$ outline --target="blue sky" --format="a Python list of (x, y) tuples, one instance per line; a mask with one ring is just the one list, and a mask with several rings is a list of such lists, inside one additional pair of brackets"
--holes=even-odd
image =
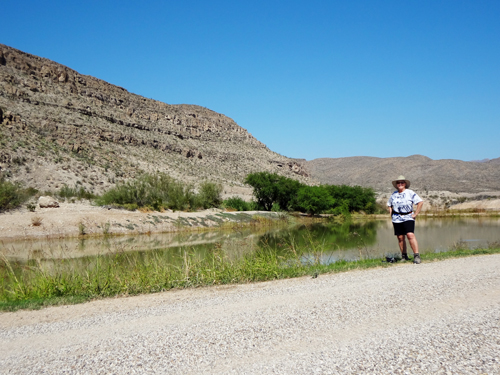
[(363, 156), (389, 157), (422, 154), (434, 159), (452, 159), (471, 160), (500, 157), (500, 1), (422, 1), (378, 1), (374, 0), (316, 1), (231, 0), (195, 1), (22, 1), (5, 0), (2, 4), (0, 43), (59, 62), (83, 74), (91, 75), (123, 87), (131, 92), (171, 104), (197, 104), (229, 116), (272, 150), (289, 157), (305, 158)]

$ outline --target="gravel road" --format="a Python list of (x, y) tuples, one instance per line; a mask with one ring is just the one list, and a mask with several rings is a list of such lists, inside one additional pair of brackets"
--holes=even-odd
[(108, 299), (79, 305), (49, 308), (42, 310), (0, 314), (0, 374), (125, 374), (147, 373), (196, 374), (456, 374), (500, 374), (500, 255), (488, 255), (415, 265), (409, 263), (376, 269), (254, 284), (175, 291), (135, 297)]

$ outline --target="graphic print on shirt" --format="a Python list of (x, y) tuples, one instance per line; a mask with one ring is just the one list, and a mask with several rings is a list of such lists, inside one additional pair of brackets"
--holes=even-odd
[(413, 207), (412, 202), (409, 202), (406, 198), (404, 193), (402, 194), (397, 194), (395, 198), (392, 203), (393, 207), (393, 210), (400, 214), (401, 214), (405, 215), (410, 213), (413, 211)]
[(413, 209), (413, 205), (422, 202), (422, 200), (414, 191), (407, 189), (404, 192), (400, 193), (397, 191), (394, 192), (389, 199), (387, 205), (393, 209), (392, 218), (392, 222), (397, 223), (414, 220), (412, 216)]

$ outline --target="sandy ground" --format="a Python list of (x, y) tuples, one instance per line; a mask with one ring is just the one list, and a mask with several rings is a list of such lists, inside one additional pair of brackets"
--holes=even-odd
[(355, 374), (427, 374), (431, 373), (478, 374), (496, 374), (500, 372), (500, 255), (488, 255), (415, 265), (409, 263), (368, 270), (243, 285), (182, 290), (134, 297), (100, 300), (79, 305), (52, 307), (37, 311), (21, 311), (13, 313), (0, 313), (0, 372), (12, 374), (60, 373), (75, 374), (131, 374), (135, 373), (210, 374)]

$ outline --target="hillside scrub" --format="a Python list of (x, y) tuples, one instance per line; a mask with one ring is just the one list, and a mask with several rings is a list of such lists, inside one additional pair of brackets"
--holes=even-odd
[(0, 212), (7, 211), (19, 207), (38, 191), (34, 189), (30, 188), (27, 189), (23, 188), (21, 184), (8, 181), (0, 173)]
[(80, 199), (78, 200), (85, 199), (89, 200), (97, 198), (96, 197), (96, 195), (92, 194), (93, 193), (87, 191), (83, 186), (78, 187), (76, 186), (72, 188), (64, 184), (56, 194), (59, 197), (64, 199), (75, 198)]
[(193, 185), (185, 184), (177, 180), (164, 173), (159, 173), (155, 174), (145, 174), (133, 180), (119, 184), (96, 199), (97, 205), (109, 205), (133, 210), (139, 208), (149, 208), (158, 211), (165, 209), (181, 210), (186, 211), (201, 208), (205, 208), (218, 207), (222, 202), (221, 196), (222, 192), (222, 186), (211, 182), (203, 182), (199, 188), (199, 193), (195, 193)]
[(255, 202), (247, 202), (241, 198), (239, 197), (230, 197), (232, 198), (225, 199), (222, 203), (222, 207), (228, 210), (243, 211), (250, 211), (255, 210), (257, 209), (256, 204)]
[(254, 188), (253, 194), (259, 209), (270, 211), (277, 205), (283, 210), (288, 211), (295, 210), (312, 214), (317, 214), (323, 212), (339, 215), (341, 214), (346, 215), (352, 212), (356, 212), (363, 211), (370, 214), (375, 212), (377, 208), (374, 189), (357, 186), (338, 185), (331, 185), (309, 186), (292, 179), (277, 175), (276, 173), (262, 172), (257, 172), (247, 175), (245, 182)]

